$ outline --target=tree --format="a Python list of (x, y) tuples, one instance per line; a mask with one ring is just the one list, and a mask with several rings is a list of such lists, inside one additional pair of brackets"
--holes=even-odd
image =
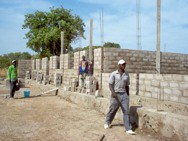
[[(114, 43), (108, 42), (104, 44), (103, 47), (106, 48), (121, 48), (119, 44), (118, 43)], [(79, 47), (74, 49), (73, 52), (81, 51), (84, 50), (88, 50), (89, 52), (89, 46), (85, 46), (87, 47), (81, 48)], [(92, 46), (92, 50), (96, 49), (97, 48), (102, 48), (102, 46)]]
[(113, 47), (114, 48), (121, 48), (119, 44), (117, 43), (106, 42), (103, 46), (104, 47), (109, 48)]
[(29, 31), (25, 34), (27, 40), (28, 38), (27, 46), (36, 52), (42, 57), (53, 55), (60, 55), (61, 43), (61, 31), (64, 31), (64, 49), (72, 50), (71, 43), (71, 42), (76, 41), (80, 38), (80, 37), (85, 38), (83, 35), (84, 31), (84, 27), (85, 25), (80, 17), (76, 15), (71, 15), (71, 10), (67, 10), (63, 8), (50, 8), (50, 12), (45, 12), (37, 11), (33, 14), (29, 14), (25, 15), (25, 20), (24, 22), (23, 29), (27, 29), (28, 27)]

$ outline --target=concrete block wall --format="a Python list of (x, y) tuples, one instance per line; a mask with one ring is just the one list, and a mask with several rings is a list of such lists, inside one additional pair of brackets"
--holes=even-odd
[(155, 73), (155, 52), (148, 51), (130, 50), (125, 49), (109, 48), (104, 48), (103, 66), (103, 72), (108, 73), (109, 73), (117, 69), (117, 64), (120, 59), (122, 59), (126, 60), (127, 64), (126, 69), (128, 72), (135, 73), (140, 72), (151, 73)]
[(63, 75), (62, 73), (63, 77), (63, 83), (62, 81), (63, 85), (68, 85), (71, 79), (74, 78), (78, 78), (78, 74), (77, 70), (73, 69), (66, 69), (68, 70), (64, 71)]
[(94, 52), (94, 68), (93, 72), (94, 72), (93, 76), (97, 79), (99, 85), (99, 89), (103, 89), (105, 87), (102, 87), (102, 83), (103, 77), (102, 75), (103, 71), (103, 60), (102, 62), (103, 56), (103, 49), (101, 48), (97, 48), (99, 49), (95, 49)]
[[(156, 62), (155, 64), (156, 58), (156, 53), (152, 51), (146, 51), (122, 49), (112, 48), (103, 48), (103, 50), (101, 49), (95, 49), (94, 52), (94, 70), (97, 69), (101, 68), (100, 65), (102, 65), (103, 71), (105, 73), (109, 73), (117, 69), (117, 62), (121, 59), (123, 59), (127, 61), (127, 63), (126, 70), (131, 73), (147, 73), (152, 74), (156, 73), (155, 66), (156, 68)], [(186, 54), (165, 53), (164, 53), (161, 53), (161, 73), (170, 74), (188, 74), (188, 55)], [(101, 60), (102, 62), (103, 63), (99, 63), (100, 62), (96, 60)], [(98, 55), (101, 50), (101, 55)]]
[(160, 53), (162, 54), (161, 61), (161, 72), (165, 74), (188, 74), (188, 54), (184, 54), (170, 53)]
[(58, 56), (51, 56), (50, 59), (49, 68), (52, 69), (59, 69), (60, 63), (60, 57)]
[(46, 58), (42, 58), (42, 70), (45, 75), (48, 75), (49, 73), (49, 62), (48, 57), (44, 57)]
[(60, 69), (70, 69), (71, 65), (71, 63), (70, 65), (71, 59), (70, 54), (61, 54), (60, 57)]
[[(130, 78), (130, 95), (138, 95), (143, 97), (157, 99), (157, 98), (165, 101), (169, 101), (184, 104), (188, 104), (188, 75), (165, 74), (139, 74), (138, 78), (137, 76), (137, 74), (131, 73), (129, 74)], [(110, 93), (108, 81), (109, 79), (110, 73), (103, 73), (102, 76), (102, 84), (103, 96), (106, 97), (110, 98)]]
[(139, 95), (146, 97), (155, 98), (155, 99), (159, 98), (162, 100), (180, 103), (184, 104), (188, 104), (188, 75), (167, 74), (166, 74), (140, 74), (139, 79)]
[(74, 69), (77, 69), (78, 71), (79, 62), (81, 58), (80, 57), (80, 52), (75, 52), (74, 55)]
[(109, 83), (109, 78), (111, 73), (102, 73), (102, 93), (103, 97), (108, 98), (110, 98), (111, 94), (110, 90), (109, 89), (109, 85), (108, 81)]
[[(59, 75), (63, 76), (63, 71), (60, 69), (50, 69), (49, 74), (49, 76), (50, 84), (55, 85), (55, 75), (57, 74), (61, 74)], [(63, 77), (62, 78), (63, 80)]]
[(41, 59), (36, 59), (36, 70), (41, 70), (42, 66), (42, 62)]
[(18, 77), (21, 78), (25, 78), (26, 76), (26, 71), (27, 71), (31, 72), (32, 68), (32, 64), (31, 66), (32, 62), (32, 60), (19, 60), (18, 63)]
[(74, 67), (74, 54), (70, 54), (70, 62), (69, 60), (70, 64), (69, 62), (70, 66), (69, 64), (69, 69), (73, 69)]

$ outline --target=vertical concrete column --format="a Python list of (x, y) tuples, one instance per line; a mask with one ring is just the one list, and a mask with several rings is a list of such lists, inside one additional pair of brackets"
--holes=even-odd
[(102, 84), (103, 78), (102, 80), (102, 75), (104, 68), (104, 63), (103, 65), (104, 61), (103, 63), (104, 53), (104, 48), (101, 48), (101, 68), (100, 81), (100, 88), (102, 91)]
[(157, 73), (161, 74), (160, 73), (161, 67), (160, 65), (161, 59), (160, 44), (160, 20), (161, 16), (160, 18), (161, 14), (160, 16), (161, 8), (161, 0), (157, 0), (157, 34), (156, 49), (156, 69)]
[(92, 52), (92, 48), (93, 34), (93, 21), (94, 20), (90, 19), (90, 40), (89, 53), (89, 60), (91, 61), (93, 59)]
[(64, 55), (66, 54), (61, 54), (60, 57), (60, 68), (62, 72), (62, 84), (64, 84), (64, 79), (65, 81), (64, 76), (64, 68), (65, 70), (64, 63)]
[(64, 52), (64, 33), (65, 32), (61, 31), (61, 54), (65, 53)]
[(60, 56), (60, 69), (64, 69), (64, 57), (62, 53)]

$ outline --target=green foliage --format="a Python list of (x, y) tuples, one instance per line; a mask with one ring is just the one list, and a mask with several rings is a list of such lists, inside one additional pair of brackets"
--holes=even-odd
[[(103, 47), (106, 48), (120, 48), (120, 45), (118, 43), (114, 43), (108, 42), (104, 44)], [(74, 52), (86, 50), (89, 50), (89, 46), (87, 46), (83, 48), (76, 48), (72, 51)], [(92, 50), (96, 49), (97, 48), (101, 48), (101, 46), (92, 46)]]
[(25, 15), (25, 19), (23, 27), (23, 29), (29, 29), (25, 36), (27, 40), (28, 38), (27, 46), (39, 54), (40, 58), (43, 57), (48, 57), (52, 55), (60, 55), (61, 43), (61, 31), (64, 31), (64, 49), (72, 50), (72, 47), (70, 46), (71, 42), (76, 41), (77, 41), (77, 39), (81, 37), (84, 38), (83, 34), (84, 32), (84, 26), (85, 26), (82, 20), (79, 16), (74, 15), (71, 15), (71, 11), (63, 8), (52, 8), (51, 7), (50, 12), (45, 12), (37, 11), (33, 14), (29, 14)]
[(0, 56), (0, 69), (7, 68), (8, 68), (9, 65), (11, 65), (12, 60), (22, 60), (31, 59), (32, 56), (27, 52), (22, 52), (24, 53), (18, 52), (14, 53), (11, 53)]
[(119, 44), (117, 43), (106, 42), (103, 46), (103, 47), (108, 48), (121, 48)]
[(0, 56), (0, 69), (8, 68), (8, 66), (9, 66), (11, 61), (10, 60), (9, 58), (2, 56)]

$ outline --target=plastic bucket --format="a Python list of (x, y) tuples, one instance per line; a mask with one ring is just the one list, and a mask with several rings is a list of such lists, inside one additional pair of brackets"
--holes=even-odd
[(27, 90), (25, 91), (24, 92), (24, 97), (26, 98), (30, 97), (30, 92), (31, 91)]

